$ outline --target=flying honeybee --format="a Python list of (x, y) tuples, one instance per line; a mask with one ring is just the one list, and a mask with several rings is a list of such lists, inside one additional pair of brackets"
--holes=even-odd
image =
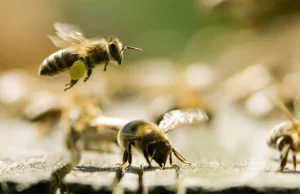
[(163, 119), (159, 125), (140, 120), (134, 120), (127, 124), (119, 131), (118, 136), (118, 141), (119, 145), (123, 148), (123, 154), (121, 166), (122, 168), (128, 161), (128, 165), (125, 169), (131, 166), (132, 160), (131, 146), (135, 146), (140, 152), (142, 152), (146, 160), (151, 168), (151, 161), (153, 160), (157, 162), (162, 169), (164, 168), (168, 158), (170, 163), (173, 167), (172, 160), (172, 154), (174, 154), (181, 162), (186, 164), (190, 164), (186, 159), (173, 148), (166, 134), (169, 131), (175, 128), (180, 124), (191, 123), (196, 120), (197, 121), (204, 121), (208, 119), (208, 115), (200, 109), (188, 109), (186, 110), (177, 110), (171, 111), (165, 114)]
[(55, 46), (62, 49), (52, 54), (44, 60), (40, 66), (38, 74), (45, 76), (52, 76), (60, 73), (67, 70), (70, 70), (69, 74), (70, 74), (71, 79), (70, 83), (66, 84), (65, 91), (73, 87), (83, 75), (87, 71), (87, 75), (84, 79), (84, 83), (88, 80), (92, 73), (94, 67), (100, 65), (104, 65), (104, 72), (111, 61), (115, 61), (121, 66), (123, 59), (123, 51), (126, 49), (131, 49), (141, 51), (142, 49), (129, 46), (124, 46), (121, 42), (117, 37), (99, 38), (89, 39), (85, 38), (83, 34), (78, 27), (73, 25), (60, 23), (54, 23), (54, 27), (57, 32), (56, 33), (57, 36), (48, 35), (48, 36)]
[(280, 159), (280, 166), (277, 170), (278, 172), (282, 172), (286, 166), (287, 162), (288, 155), (290, 151), (293, 153), (293, 163), (294, 169), (295, 171), (297, 166), (296, 153), (300, 151), (300, 123), (296, 121), (292, 115), (285, 106), (281, 103), (276, 103), (278, 106), (285, 114), (289, 119), (289, 120), (281, 123), (273, 127), (270, 134), (267, 138), (267, 142), (268, 146), (277, 150), (281, 152)]

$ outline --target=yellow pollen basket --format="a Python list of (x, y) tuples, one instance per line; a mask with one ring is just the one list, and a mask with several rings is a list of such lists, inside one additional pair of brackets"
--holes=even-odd
[(79, 80), (84, 74), (86, 70), (86, 68), (85, 63), (81, 60), (77, 60), (77, 61), (73, 63), (72, 67), (70, 69), (69, 74), (72, 80)]

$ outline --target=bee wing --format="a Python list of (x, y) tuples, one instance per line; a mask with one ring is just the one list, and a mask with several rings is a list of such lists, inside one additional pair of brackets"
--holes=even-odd
[(84, 36), (80, 29), (77, 26), (69, 24), (61, 23), (57, 22), (53, 24), (56, 31), (57, 36), (62, 39), (62, 40), (67, 42), (70, 44), (79, 44), (83, 42), (86, 42), (87, 40)]
[(165, 113), (162, 120), (159, 124), (159, 128), (165, 132), (165, 133), (175, 128), (181, 124), (184, 124), (193, 123), (194, 121), (199, 122), (207, 121), (208, 120), (208, 116), (207, 115), (203, 110), (199, 109), (188, 109), (184, 110), (175, 110)]
[(73, 46), (73, 44), (71, 44), (71, 43), (64, 40), (59, 37), (51, 35), (48, 35), (48, 37), (53, 43), (56, 47), (61, 48), (67, 48)]

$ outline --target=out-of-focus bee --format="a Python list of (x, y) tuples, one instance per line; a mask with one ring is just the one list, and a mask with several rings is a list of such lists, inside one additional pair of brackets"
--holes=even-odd
[(66, 85), (65, 91), (73, 87), (83, 75), (85, 71), (87, 71), (87, 75), (84, 80), (85, 83), (88, 80), (92, 73), (94, 67), (101, 64), (104, 64), (104, 72), (111, 61), (115, 61), (121, 66), (123, 59), (123, 51), (126, 49), (131, 49), (141, 51), (141, 49), (129, 46), (124, 46), (118, 38), (114, 37), (103, 38), (93, 39), (89, 39), (85, 38), (83, 34), (78, 27), (69, 24), (55, 23), (54, 26), (57, 36), (53, 36), (49, 35), (50, 40), (58, 47), (62, 49), (52, 54), (44, 60), (40, 66), (38, 74), (45, 76), (52, 76), (67, 70), (70, 69), (70, 72), (69, 72), (71, 79), (70, 83)]
[(164, 115), (164, 119), (160, 123), (159, 125), (140, 120), (134, 120), (127, 124), (119, 131), (118, 136), (118, 144), (122, 147), (123, 151), (122, 163), (120, 164), (122, 169), (126, 162), (128, 162), (128, 166), (124, 169), (126, 169), (131, 166), (132, 160), (132, 155), (131, 150), (132, 146), (136, 147), (140, 152), (142, 152), (149, 166), (151, 166), (151, 161), (153, 160), (158, 163), (162, 170), (165, 166), (165, 165), (168, 158), (170, 163), (173, 167), (172, 160), (172, 154), (174, 154), (181, 162), (186, 164), (190, 164), (185, 158), (174, 149), (166, 134), (169, 131), (175, 128), (180, 124), (191, 123), (195, 120), (198, 121), (204, 121), (208, 119), (207, 115), (203, 111), (199, 109), (188, 109), (184, 111), (178, 110), (170, 111)]
[(177, 92), (169, 92), (168, 95), (159, 96), (153, 100), (150, 106), (150, 111), (153, 116), (153, 120), (157, 125), (161, 122), (163, 118), (165, 113), (173, 110), (182, 109), (195, 109), (197, 108), (202, 110), (205, 111), (208, 117), (208, 122), (212, 121), (214, 116), (214, 112), (210, 101), (203, 95), (198, 91), (190, 87), (186, 86), (186, 87), (179, 88)]
[(105, 145), (107, 146), (103, 150), (108, 151), (110, 143), (117, 143), (117, 134), (120, 129), (129, 121), (121, 118), (111, 117), (106, 117), (102, 115), (102, 112), (96, 102), (91, 99), (88, 101), (84, 100), (86, 103), (78, 103), (72, 107), (65, 113), (65, 118), (67, 118), (66, 137), (66, 146), (70, 151), (73, 165), (77, 165), (81, 157), (82, 150), (90, 150), (99, 151)]
[(267, 143), (269, 147), (273, 148), (280, 151), (281, 155), (280, 156), (280, 166), (277, 171), (279, 172), (283, 171), (285, 166), (286, 166), (288, 154), (291, 151), (293, 154), (293, 162), (294, 170), (296, 170), (297, 162), (296, 157), (296, 153), (300, 151), (300, 123), (294, 119), (294, 118), (285, 106), (281, 103), (277, 103), (278, 107), (282, 110), (289, 119), (289, 120), (281, 123), (272, 128), (271, 133), (268, 137), (267, 139)]
[(31, 98), (28, 105), (25, 108), (23, 115), (25, 119), (36, 124), (36, 130), (37, 134), (41, 137), (43, 137), (50, 134), (53, 130), (55, 126), (59, 123), (63, 110), (63, 106), (58, 97), (58, 96), (50, 92), (38, 92), (34, 93)]

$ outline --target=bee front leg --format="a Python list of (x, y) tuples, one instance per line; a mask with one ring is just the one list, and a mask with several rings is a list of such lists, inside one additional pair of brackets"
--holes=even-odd
[(63, 90), (65, 91), (73, 87), (78, 81), (79, 80), (74, 80), (72, 79), (69, 84), (65, 84), (65, 87), (67, 87)]
[(147, 150), (144, 149), (143, 152), (143, 154), (149, 166), (150, 167), (151, 167), (151, 163), (149, 159), (149, 156)]
[(175, 164), (173, 164), (172, 159), (172, 153), (170, 153), (169, 161), (170, 165), (176, 169), (177, 170), (179, 170), (179, 166)]
[(297, 163), (296, 154), (297, 153), (293, 152), (293, 161), (294, 171), (296, 171)]
[(103, 71), (106, 71), (107, 70), (108, 62), (106, 62), (104, 66)]
[(89, 79), (92, 74), (93, 70), (92, 69), (88, 69), (87, 71), (87, 75), (84, 79), (84, 83), (85, 82)]
[(105, 52), (104, 55), (104, 60), (105, 62), (103, 71), (106, 71), (107, 69), (108, 64), (109, 66), (109, 57), (108, 53)]
[(127, 170), (131, 165), (132, 161), (132, 157), (131, 146), (133, 145), (132, 141), (130, 144), (129, 142), (128, 149), (128, 166), (124, 169)]

